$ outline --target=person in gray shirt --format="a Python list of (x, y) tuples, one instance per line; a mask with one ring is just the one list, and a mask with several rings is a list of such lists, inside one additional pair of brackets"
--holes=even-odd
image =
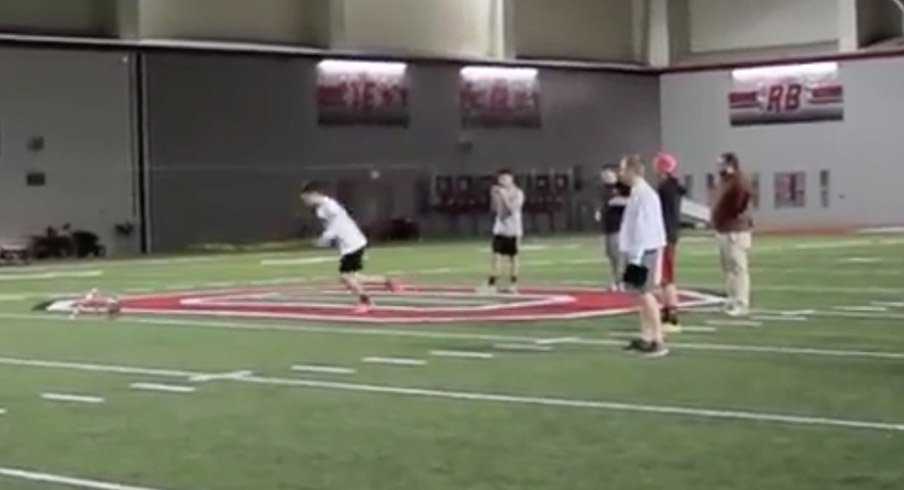
[(487, 281), (487, 289), (497, 288), (497, 280), (504, 261), (509, 262), (509, 274), (510, 280), (509, 287), (504, 291), (513, 293), (517, 292), (517, 285), (520, 266), (518, 256), (523, 233), (522, 210), (525, 199), (523, 191), (516, 185), (512, 172), (506, 168), (497, 173), (497, 184), (491, 188), (491, 203), (495, 216), (493, 228), (491, 271)]

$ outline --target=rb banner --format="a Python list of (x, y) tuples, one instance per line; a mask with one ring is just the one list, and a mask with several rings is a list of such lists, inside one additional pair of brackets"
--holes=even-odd
[(840, 80), (838, 64), (833, 62), (796, 65), (785, 65), (732, 70), (732, 90), (728, 97), (731, 126), (737, 126), (817, 122), (822, 121), (841, 121), (844, 117), (844, 89)]

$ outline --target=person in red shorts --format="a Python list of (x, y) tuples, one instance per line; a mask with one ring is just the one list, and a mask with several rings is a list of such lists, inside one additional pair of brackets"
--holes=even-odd
[(678, 161), (674, 156), (668, 153), (660, 152), (654, 157), (654, 163), (659, 179), (658, 193), (660, 198), (666, 232), (667, 244), (663, 254), (661, 271), (662, 305), (661, 314), (663, 325), (663, 331), (667, 333), (677, 333), (681, 331), (678, 315), (678, 292), (676, 284), (676, 272), (677, 248), (680, 236), (681, 222), (681, 203), (686, 191), (675, 176), (678, 170)]

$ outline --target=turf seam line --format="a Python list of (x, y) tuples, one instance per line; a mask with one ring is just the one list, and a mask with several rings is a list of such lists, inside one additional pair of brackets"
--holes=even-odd
[(41, 398), (48, 401), (67, 402), (73, 403), (94, 404), (100, 404), (105, 403), (106, 400), (102, 397), (70, 394), (66, 393), (45, 392), (41, 394)]

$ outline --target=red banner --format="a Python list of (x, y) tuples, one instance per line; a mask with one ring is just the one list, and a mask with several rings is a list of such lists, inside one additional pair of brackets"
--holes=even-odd
[(738, 126), (844, 120), (844, 91), (839, 75), (837, 63), (814, 63), (801, 65), (786, 65), (733, 70), (733, 86), (728, 98), (732, 126)]
[(380, 125), (407, 126), (409, 119), (408, 97), (409, 93), (406, 74), (407, 66), (403, 63), (366, 62), (338, 60), (324, 60), (318, 65), (317, 76), (317, 94), (318, 120), (321, 125)]
[(460, 78), (460, 97), (462, 117), (462, 123), (465, 128), (480, 127), (486, 128), (509, 127), (539, 128), (542, 124), (540, 101), (540, 90), (538, 70), (530, 68), (516, 68), (471, 66), (462, 68)]

